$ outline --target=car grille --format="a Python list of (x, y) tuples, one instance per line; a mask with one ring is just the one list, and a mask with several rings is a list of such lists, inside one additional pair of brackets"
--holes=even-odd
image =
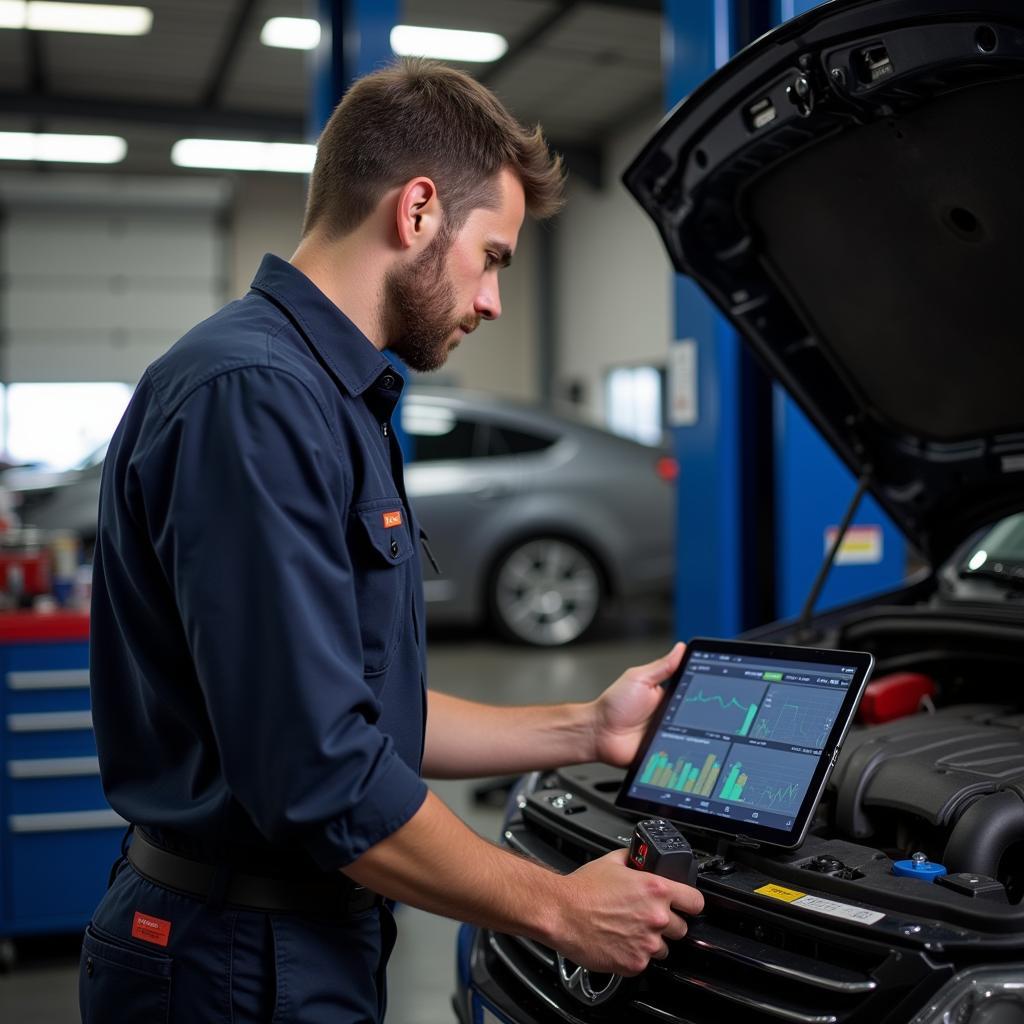
[[(606, 993), (610, 975), (589, 977), (590, 990), (609, 996), (601, 1002), (590, 1002), (566, 980), (575, 965), (560, 965), (553, 950), (530, 940), (487, 932), (480, 933), (489, 970), (522, 1010), (528, 1010), (537, 1020), (607, 1024), (647, 1020), (690, 1024), (743, 1018), (745, 1024), (850, 1024), (907, 1021), (952, 972), (916, 952), (896, 950), (875, 941), (828, 932), (820, 925), (789, 920), (718, 896), (708, 899), (704, 916), (692, 923), (686, 939), (670, 945), (669, 959), (653, 963), (639, 978), (623, 980)], [(563, 831), (549, 831), (542, 819), (511, 822), (503, 836), (507, 846), (565, 871), (606, 851), (589, 847), (584, 836), (570, 842)]]

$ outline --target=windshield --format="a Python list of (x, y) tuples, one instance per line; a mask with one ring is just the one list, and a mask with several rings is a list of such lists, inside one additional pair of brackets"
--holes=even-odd
[(1019, 585), (1024, 581), (1024, 513), (1019, 513), (1002, 520), (985, 533), (967, 555), (961, 567), (961, 575), (968, 576), (976, 575), (1000, 579)]

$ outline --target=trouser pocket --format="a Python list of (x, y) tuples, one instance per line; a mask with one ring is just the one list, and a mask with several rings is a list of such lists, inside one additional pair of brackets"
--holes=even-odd
[(166, 1024), (169, 1018), (173, 958), (167, 954), (142, 950), (108, 936), (89, 925), (84, 936), (80, 963), (79, 998), (83, 1024), (115, 1024), (141, 1022), (148, 1024)]

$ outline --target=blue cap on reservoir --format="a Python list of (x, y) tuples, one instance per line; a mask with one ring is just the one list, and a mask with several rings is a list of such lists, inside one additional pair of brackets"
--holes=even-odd
[(928, 861), (925, 854), (919, 852), (913, 854), (911, 859), (894, 861), (891, 873), (898, 876), (916, 878), (922, 881), (931, 883), (938, 877), (947, 874), (947, 870), (944, 865)]

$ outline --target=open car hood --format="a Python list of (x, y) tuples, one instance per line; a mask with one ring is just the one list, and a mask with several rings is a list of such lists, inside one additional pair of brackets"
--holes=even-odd
[(856, 475), (870, 474), (870, 491), (932, 564), (944, 559), (977, 527), (1024, 507), (1024, 336), (1019, 303), (1024, 300), (1024, 8), (1018, 0), (990, 0), (976, 5), (939, 0), (833, 0), (763, 36), (725, 65), (674, 110), (624, 175), (624, 183), (656, 223), (676, 269), (694, 278), (733, 323)]

